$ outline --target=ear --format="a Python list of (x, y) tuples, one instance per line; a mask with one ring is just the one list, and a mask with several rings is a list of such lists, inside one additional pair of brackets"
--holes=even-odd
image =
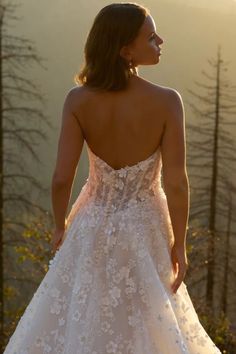
[(129, 62), (131, 60), (131, 56), (130, 49), (129, 50), (128, 46), (123, 46), (120, 51), (120, 56), (124, 59)]

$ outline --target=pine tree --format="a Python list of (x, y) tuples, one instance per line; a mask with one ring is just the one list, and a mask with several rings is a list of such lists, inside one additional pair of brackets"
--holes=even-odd
[[(193, 246), (198, 250), (197, 256), (202, 257), (199, 266), (203, 275), (201, 279), (196, 276), (197, 282), (201, 281), (206, 283), (205, 299), (206, 306), (214, 313), (214, 305), (218, 309), (217, 299), (215, 295), (216, 286), (219, 281), (219, 271), (228, 263), (220, 258), (220, 244), (225, 242), (226, 231), (221, 228), (226, 222), (228, 215), (226, 211), (229, 206), (229, 199), (227, 197), (229, 182), (232, 186), (230, 190), (231, 196), (235, 191), (235, 187), (233, 187), (233, 176), (236, 164), (235, 145), (230, 129), (226, 129), (235, 125), (233, 119), (235, 115), (235, 99), (232, 95), (234, 87), (224, 76), (228, 63), (224, 62), (221, 55), (221, 50), (219, 46), (216, 59), (207, 60), (213, 72), (211, 75), (204, 70), (202, 73), (209, 83), (204, 83), (194, 82), (205, 93), (200, 93), (189, 90), (190, 94), (198, 101), (198, 105), (190, 101), (189, 104), (197, 118), (196, 122), (187, 124), (187, 131), (189, 150), (187, 158), (187, 163), (192, 172), (191, 177), (192, 196), (190, 216), (190, 221), (193, 230), (192, 235)], [(200, 262), (198, 258), (195, 262)], [(233, 221), (232, 214), (230, 219)]]
[(16, 266), (13, 261), (14, 247), (23, 243), (24, 241), (21, 235), (27, 224), (29, 216), (45, 212), (44, 208), (38, 203), (38, 197), (45, 191), (37, 177), (33, 173), (33, 165), (41, 162), (38, 156), (37, 144), (46, 140), (47, 136), (46, 131), (51, 125), (42, 108), (46, 102), (35, 82), (27, 77), (27, 70), (32, 65), (38, 65), (43, 69), (43, 59), (38, 54), (33, 42), (9, 29), (12, 22), (19, 20), (15, 13), (18, 6), (10, 1), (2, 0), (0, 4), (0, 339), (2, 347), (4, 340), (4, 323), (5, 319), (4, 289), (8, 289), (5, 281), (9, 267), (12, 272)]

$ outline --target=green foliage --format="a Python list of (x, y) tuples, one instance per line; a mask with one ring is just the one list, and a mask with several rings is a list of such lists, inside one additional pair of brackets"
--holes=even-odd
[(14, 331), (17, 324), (25, 309), (46, 272), (48, 271), (49, 260), (52, 256), (51, 245), (51, 237), (52, 221), (49, 214), (43, 214), (31, 220), (26, 226), (22, 234), (21, 242), (14, 246), (6, 262), (11, 261), (11, 268), (9, 268), (5, 276), (4, 293), (5, 304), (4, 315), (5, 315), (4, 332), (5, 341), (9, 338)]
[(17, 264), (31, 264), (35, 270), (41, 269), (41, 274), (47, 272), (48, 268), (48, 262), (51, 255), (51, 247), (50, 243), (51, 239), (51, 232), (49, 228), (42, 219), (40, 220), (35, 220), (28, 224), (22, 235), (23, 241), (23, 245), (16, 246), (14, 247), (17, 257)]
[(4, 298), (6, 299), (10, 299), (15, 297), (17, 293), (15, 288), (11, 286), (6, 286), (4, 289)]
[(4, 313), (7, 320), (4, 325), (4, 335), (5, 341), (6, 343), (14, 331), (16, 327), (18, 322), (23, 314), (25, 310), (26, 306), (21, 306), (16, 309), (12, 310), (10, 309), (5, 311)]
[(202, 312), (199, 316), (201, 322), (203, 326), (206, 330), (209, 335), (222, 352), (224, 354), (231, 354), (235, 353), (236, 347), (236, 335), (232, 332), (230, 322), (227, 317), (223, 312), (218, 316), (213, 316), (211, 311), (206, 312)]

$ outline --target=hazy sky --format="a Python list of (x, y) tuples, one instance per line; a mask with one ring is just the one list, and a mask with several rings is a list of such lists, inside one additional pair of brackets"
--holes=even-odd
[[(156, 23), (157, 30), (164, 40), (161, 60), (158, 66), (140, 67), (139, 72), (141, 76), (160, 85), (173, 87), (180, 92), (186, 104), (186, 119), (192, 120), (192, 115), (186, 103), (189, 98), (187, 89), (194, 88), (194, 80), (201, 80), (201, 69), (208, 70), (207, 59), (216, 57), (217, 45), (221, 44), (223, 58), (229, 62), (229, 70), (227, 74), (231, 81), (236, 85), (236, 50), (235, 46), (236, 30), (236, 0), (147, 0), (140, 3), (148, 7)], [(42, 172), (42, 180), (45, 184), (49, 185), (55, 163), (58, 137), (61, 120), (61, 112), (64, 98), (68, 90), (74, 85), (73, 80), (74, 75), (81, 65), (83, 57), (83, 48), (87, 33), (97, 12), (111, 1), (97, 0), (59, 0), (55, 1), (41, 0), (24, 0), (18, 12), (22, 19), (15, 23), (11, 30), (33, 40), (41, 56), (47, 59), (45, 71), (37, 67), (28, 68), (27, 74), (39, 84), (43, 93), (48, 99), (47, 113), (55, 127), (50, 136), (50, 140), (46, 145), (42, 146), (40, 151), (45, 162), (45, 166)], [(77, 194), (85, 180), (88, 167), (85, 150), (79, 166), (78, 186), (73, 195)]]

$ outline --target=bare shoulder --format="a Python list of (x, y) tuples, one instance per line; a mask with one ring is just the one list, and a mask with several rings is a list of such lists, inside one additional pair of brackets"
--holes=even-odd
[(166, 93), (166, 103), (165, 107), (166, 117), (171, 122), (178, 120), (181, 124), (184, 119), (184, 115), (185, 115), (183, 102), (181, 94), (175, 89), (169, 87)]
[(167, 108), (172, 109), (170, 110), (175, 109), (181, 106), (183, 106), (183, 102), (181, 94), (175, 89), (173, 88), (167, 87), (163, 87), (163, 94), (165, 98), (165, 101), (167, 105)]
[(180, 93), (175, 89), (170, 87), (164, 86), (157, 84), (152, 83), (148, 83), (149, 88), (153, 93), (155, 95), (163, 100), (164, 99), (163, 103), (173, 104), (177, 103), (177, 102), (182, 100)]
[(161, 108), (163, 113), (165, 117), (166, 123), (167, 121), (172, 122), (178, 120), (182, 121), (184, 117), (184, 107), (182, 97), (181, 95), (176, 89), (159, 85), (153, 85), (153, 90), (157, 98), (157, 100), (161, 100)]
[(169, 87), (157, 84), (142, 78), (138, 78), (140, 79), (139, 81), (141, 86), (150, 97), (152, 97), (154, 100), (159, 101), (162, 103), (162, 107), (167, 109), (172, 108), (177, 108), (175, 107), (182, 104), (182, 99), (181, 95), (176, 89)]
[(68, 91), (66, 95), (65, 100), (74, 110), (77, 106), (77, 108), (85, 101), (89, 94), (89, 91), (83, 86), (76, 86), (74, 87), (73, 87)]

